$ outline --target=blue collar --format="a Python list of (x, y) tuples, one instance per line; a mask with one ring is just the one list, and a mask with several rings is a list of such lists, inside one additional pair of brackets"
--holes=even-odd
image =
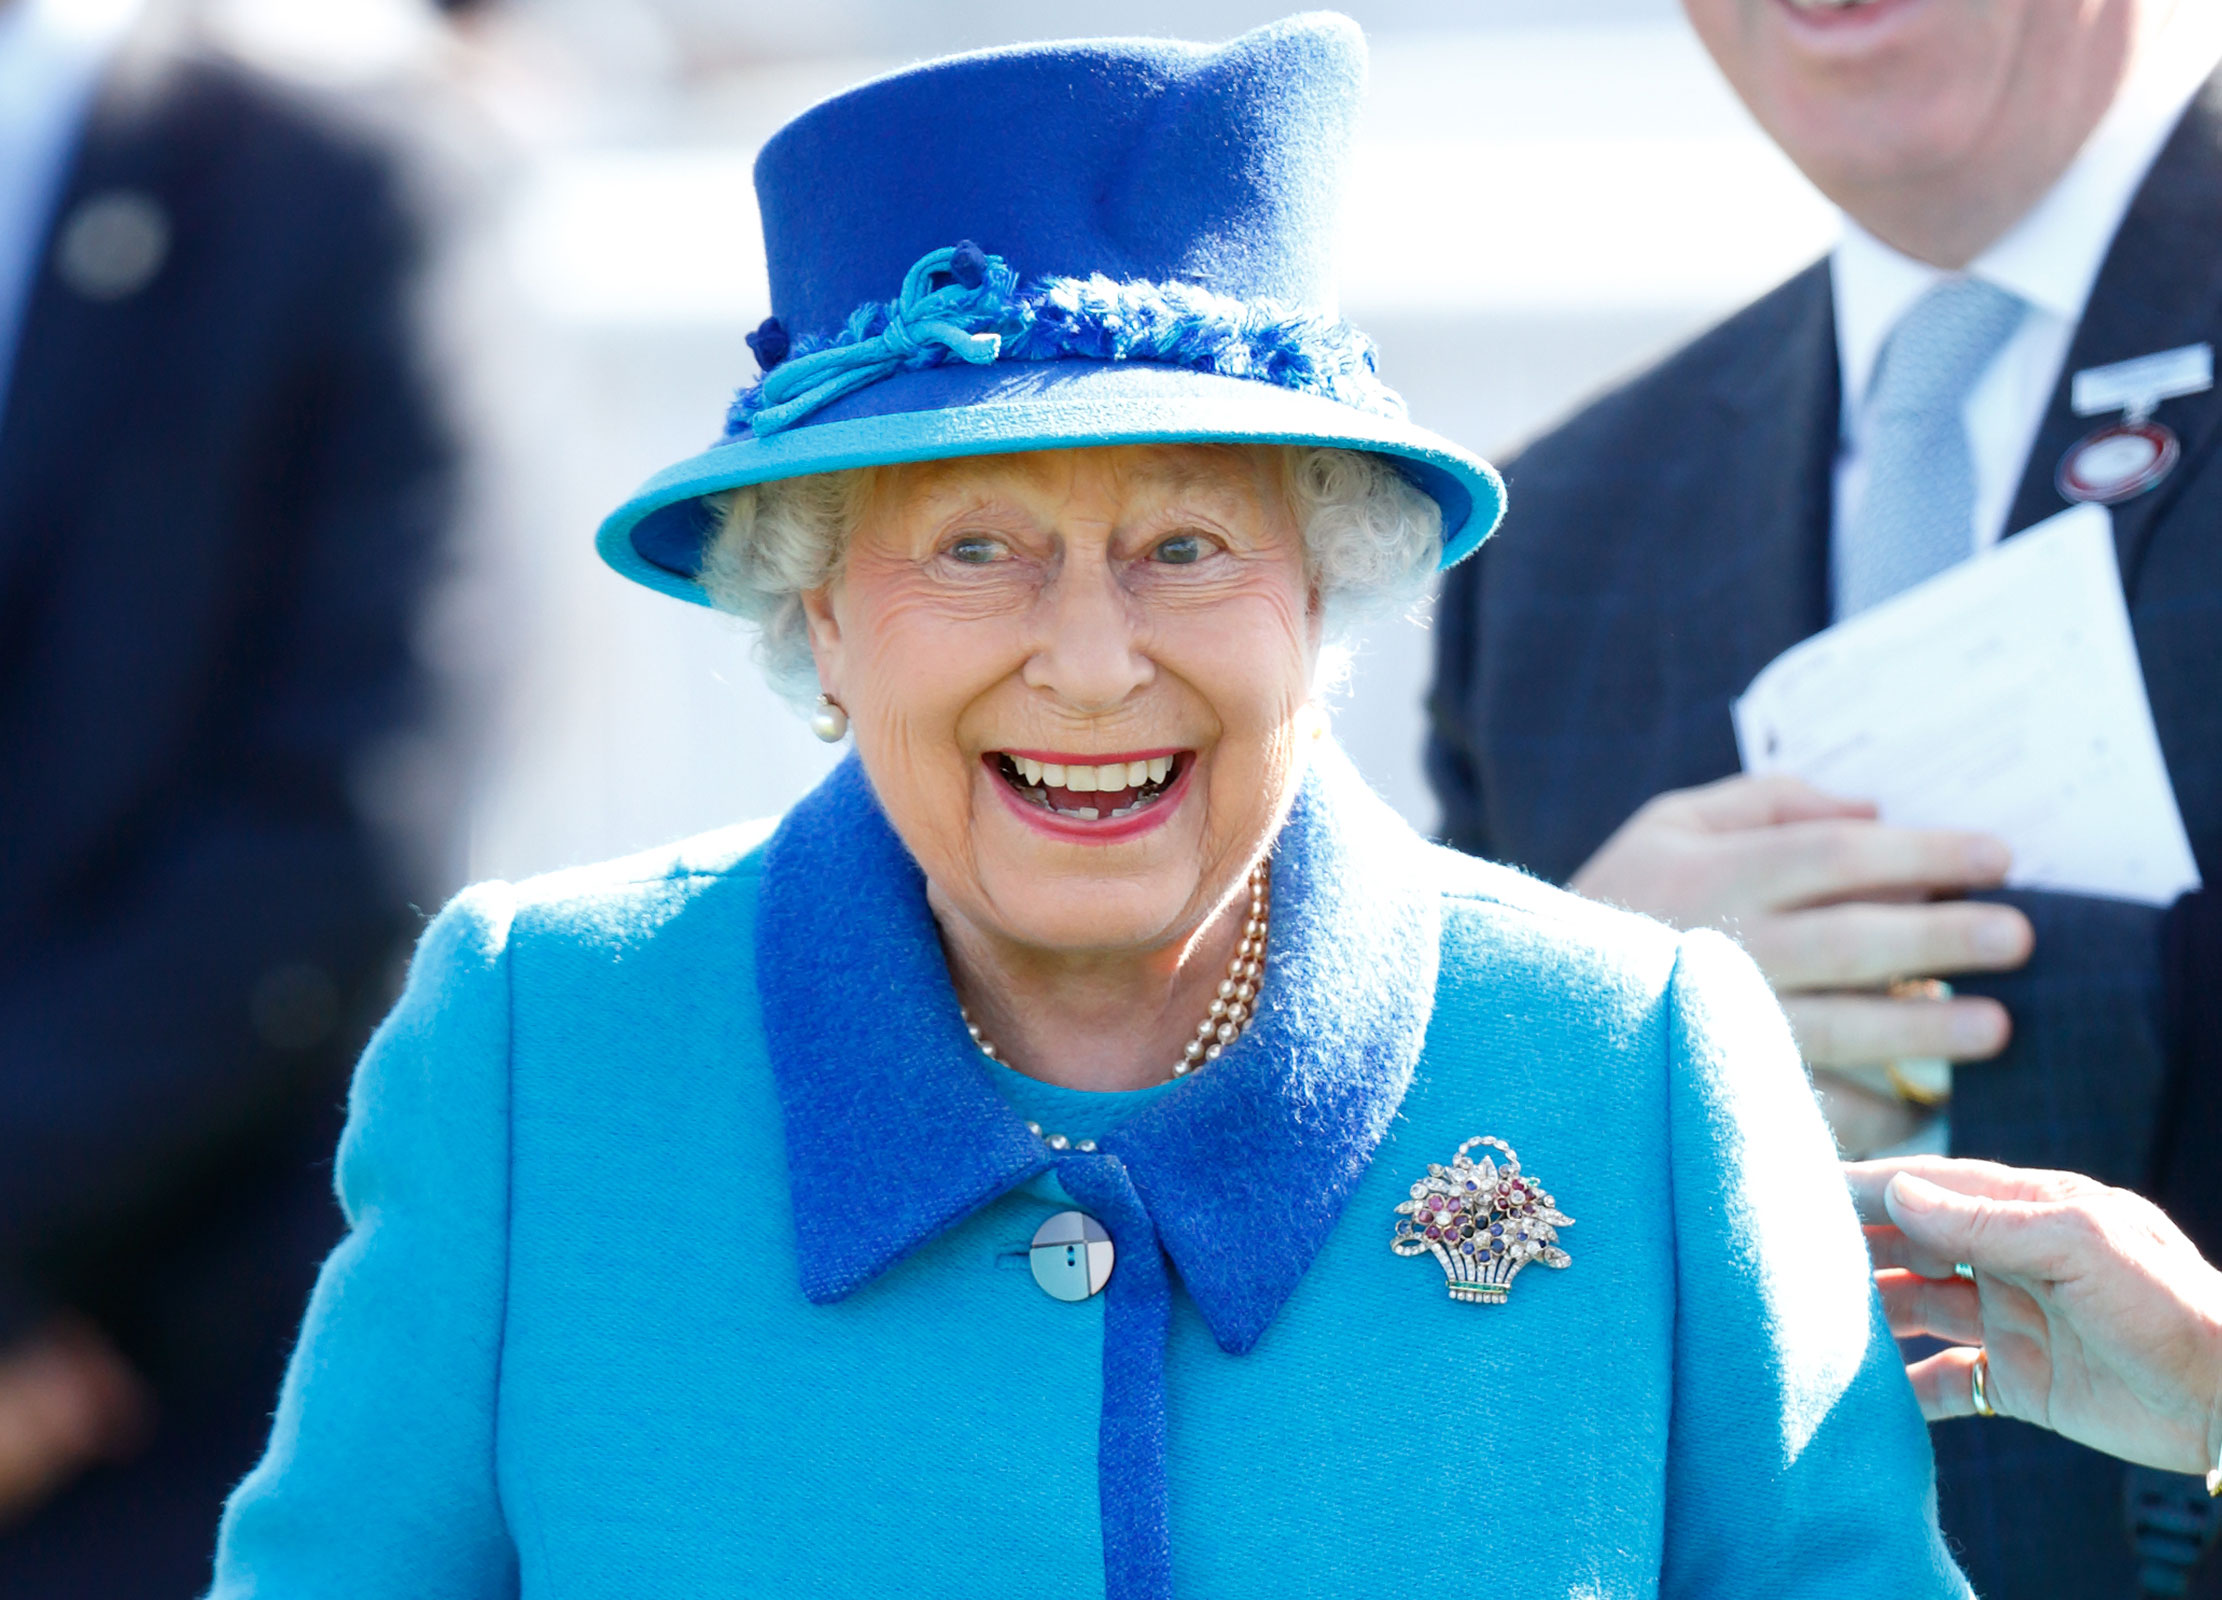
[[(1424, 877), (1423, 850), (1406, 825), (1369, 791), (1338, 749), (1322, 744), (1274, 850), (1272, 947), (1257, 1018), (1220, 1060), (1175, 1087), (1099, 1142), (1124, 1164), (1184, 1285), (1224, 1350), (1247, 1352), (1276, 1316), (1333, 1228), (1407, 1090), (1431, 1014), (1439, 956), (1440, 898)], [(818, 1304), (845, 1298), (941, 1231), (1057, 1161), (998, 1094), (962, 1023), (920, 871), (884, 817), (854, 756), (791, 812), (767, 847), (758, 918), (757, 977), (771, 1062), (783, 1108), (802, 1290)], [(902, 1183), (880, 1186), (869, 1219), (838, 1200), (866, 1168), (900, 1164)]]

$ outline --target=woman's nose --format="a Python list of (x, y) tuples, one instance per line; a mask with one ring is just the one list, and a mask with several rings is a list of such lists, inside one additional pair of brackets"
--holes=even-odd
[(1155, 669), (1140, 647), (1137, 608), (1105, 564), (1068, 561), (1041, 600), (1043, 634), (1022, 675), (1029, 687), (1050, 691), (1076, 711), (1099, 712), (1114, 709), (1150, 682)]

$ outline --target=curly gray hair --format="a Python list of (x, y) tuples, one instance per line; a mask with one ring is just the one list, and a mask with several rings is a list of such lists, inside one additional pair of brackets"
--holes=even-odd
[[(1348, 661), (1342, 642), (1352, 627), (1373, 617), (1412, 608), (1426, 592), (1440, 556), (1442, 532), (1439, 507), (1382, 456), (1333, 447), (1278, 446), (1283, 488), (1304, 538), (1307, 575), (1324, 608), (1323, 678), (1336, 676)], [(757, 625), (756, 657), (776, 691), (800, 706), (819, 693), (801, 596), (837, 576), (875, 469), (860, 468), (745, 486), (726, 492), (699, 578), (715, 607)]]

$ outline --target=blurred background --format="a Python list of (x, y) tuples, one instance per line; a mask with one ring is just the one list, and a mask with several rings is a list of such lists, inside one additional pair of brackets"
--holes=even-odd
[[(742, 338), (769, 310), (749, 168), (759, 142), (815, 99), (921, 56), (1048, 35), (1144, 31), (1220, 39), (1284, 13), (1280, 0), (503, 0), (439, 13), (416, 0), (217, 0), (210, 25), (261, 64), (351, 93), (434, 83), (453, 96), (441, 159), (450, 177), (436, 335), (477, 461), (458, 577), (427, 617), (422, 644), (464, 715), (390, 776), (390, 809), (414, 824), (422, 893), (594, 859), (789, 805), (835, 760), (758, 681), (737, 626), (618, 581), (591, 554), (594, 524), (644, 476), (710, 440), (732, 391), (756, 370)], [(1747, 119), (1668, 0), (1349, 0), (1373, 42), (1372, 81), (1344, 247), (1345, 314), (1381, 345), (1383, 371), (1425, 424), (1493, 455), (1825, 250), (1834, 215)], [(1377, 788), (1423, 829), (1435, 823), (1418, 764), (1427, 643), (1423, 628), (1383, 624), (1364, 643), (1338, 728)]]

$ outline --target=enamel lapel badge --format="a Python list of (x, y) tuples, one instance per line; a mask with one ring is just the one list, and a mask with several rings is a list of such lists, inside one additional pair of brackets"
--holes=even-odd
[[(1492, 1137), (1476, 1137), (1459, 1146), (1451, 1165), (1430, 1164), (1427, 1177), (1411, 1186), (1409, 1199), (1395, 1207), (1399, 1217), (1390, 1246), (1398, 1256), (1434, 1255), (1444, 1270), (1449, 1297), (1460, 1302), (1503, 1303), (1514, 1279), (1532, 1260), (1560, 1270), (1570, 1265), (1570, 1256), (1556, 1245), (1557, 1228), (1573, 1224), (1534, 1178), (1523, 1176), (1517, 1155), (1507, 1143)], [(1468, 1152), (1477, 1145), (1490, 1145), (1505, 1155), (1502, 1168), (1489, 1156), (1474, 1164)]]
[(2152, 420), (2152, 412), (2165, 400), (2204, 392), (2213, 386), (2213, 350), (2204, 342), (2074, 373), (2071, 380), (2071, 407), (2079, 417), (2121, 411), (2121, 420), (2101, 427), (2073, 445), (2059, 464), (2055, 481), (2059, 493), (2069, 501), (2113, 505), (2144, 493), (2165, 478), (2181, 457), (2180, 441), (2172, 430)]

